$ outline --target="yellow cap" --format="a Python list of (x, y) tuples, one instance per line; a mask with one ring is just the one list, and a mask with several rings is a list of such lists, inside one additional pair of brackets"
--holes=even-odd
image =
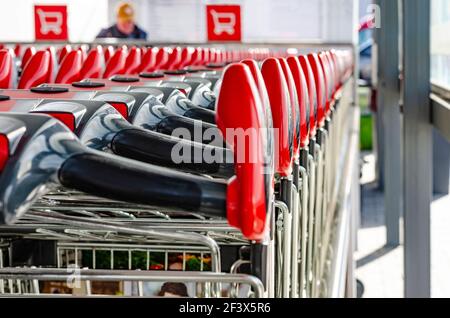
[(134, 11), (133, 6), (129, 3), (120, 3), (117, 8), (117, 18), (121, 20), (132, 21), (134, 20)]

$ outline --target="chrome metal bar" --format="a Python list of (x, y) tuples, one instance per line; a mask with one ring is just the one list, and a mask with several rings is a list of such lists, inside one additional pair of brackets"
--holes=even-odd
[(314, 156), (308, 155), (308, 165), (309, 179), (308, 177), (310, 183), (309, 188), (310, 190), (308, 200), (308, 221), (307, 238), (308, 244), (307, 244), (306, 267), (306, 297), (311, 297), (311, 292), (312, 272), (313, 250), (314, 223), (314, 211), (316, 178), (316, 170)]
[(316, 170), (317, 174), (314, 209), (314, 222), (312, 250), (312, 257), (311, 264), (312, 268), (311, 281), (311, 297), (316, 297), (318, 285), (317, 287), (317, 255), (319, 255), (320, 249), (320, 244), (322, 207), (323, 181), (323, 153), (324, 155), (323, 147), (326, 145), (320, 144), (316, 144), (315, 151), (315, 156), (317, 159), (317, 163)]
[(330, 155), (330, 150), (328, 142), (328, 133), (325, 129), (321, 129), (321, 153), (319, 157), (320, 158), (321, 168), (319, 171), (318, 184), (319, 190), (319, 194), (317, 195), (319, 204), (316, 208), (316, 215), (318, 216), (316, 220), (315, 235), (314, 241), (315, 243), (315, 251), (316, 253), (314, 259), (314, 284), (312, 297), (319, 297), (321, 286), (321, 275), (320, 271), (322, 258), (321, 260), (322, 250), (326, 249), (323, 245), (324, 226), (327, 220), (328, 194), (327, 185), (328, 187), (327, 173), (328, 169), (327, 162)]
[(308, 173), (304, 167), (300, 167), (300, 171), (301, 183), (302, 187), (300, 192), (301, 194), (300, 200), (301, 206), (301, 215), (300, 248), (301, 255), (300, 258), (300, 272), (299, 276), (300, 296), (302, 298), (306, 296), (305, 291), (306, 293), (306, 261), (307, 249), (308, 235), (307, 231), (308, 227)]
[(431, 82), (431, 93), (439, 97), (444, 100), (450, 100), (450, 86), (447, 84), (441, 83), (437, 81), (432, 79)]
[(431, 103), (432, 117), (432, 121), (435, 128), (450, 142), (450, 103), (436, 94), (430, 94)]
[[(277, 230), (275, 212), (275, 206), (274, 204), (270, 213), (270, 218), (269, 231), (267, 241), (267, 253), (266, 282), (266, 293), (267, 297), (272, 298), (276, 298), (276, 276), (277, 272), (276, 257), (277, 249), (276, 238)], [(275, 203), (275, 194), (272, 199)]]
[(210, 250), (212, 261), (212, 271), (217, 272), (221, 272), (220, 263), (220, 249), (216, 242), (209, 237), (195, 233), (173, 232), (166, 232), (150, 230), (149, 229), (133, 228), (122, 226), (104, 221), (100, 221), (95, 219), (87, 220), (81, 220), (75, 217), (39, 211), (32, 211), (32, 215), (37, 218), (43, 220), (49, 220), (65, 222), (73, 226), (77, 226), (83, 228), (87, 228), (102, 229), (130, 234), (147, 236), (160, 238), (172, 241), (197, 243), (201, 245), (207, 246)]
[[(289, 226), (288, 221), (289, 223), (290, 213), (288, 205), (282, 201), (276, 200), (274, 204), (275, 208), (281, 210), (277, 217), (277, 237), (276, 241), (277, 249), (277, 273), (276, 277), (277, 283), (276, 285), (277, 295), (278, 298), (284, 297), (288, 297), (289, 291), (289, 286), (286, 282), (286, 278), (289, 271), (289, 263), (286, 263), (287, 259), (285, 254), (287, 241), (286, 235), (286, 225)], [(288, 219), (286, 222), (286, 218)]]
[[(237, 273), (239, 269), (242, 265), (251, 264), (251, 262), (246, 260), (242, 260), (240, 259), (235, 262), (232, 265), (230, 269), (230, 274), (237, 274)], [(237, 297), (239, 294), (239, 284), (237, 283), (232, 283), (230, 289), (230, 294), (233, 298), (237, 298)]]
[(299, 196), (299, 192), (294, 183), (292, 190), (292, 197), (293, 205), (292, 203), (291, 226), (292, 228), (290, 232), (291, 240), (291, 249), (290, 253), (286, 250), (287, 254), (291, 254), (290, 261), (291, 268), (290, 271), (290, 283), (291, 287), (290, 298), (298, 298), (298, 279), (299, 281), (298, 274), (299, 242), (300, 217)]
[(343, 42), (309, 41), (302, 41), (279, 43), (265, 43), (261, 42), (251, 43), (239, 43), (217, 42), (212, 43), (198, 42), (159, 42), (149, 41), (109, 38), (105, 38), (103, 39), (96, 39), (91, 42), (71, 42), (49, 41), (43, 41), (35, 42), (31, 41), (9, 42), (1, 42), (5, 45), (14, 45), (18, 44), (25, 45), (41, 45), (45, 46), (52, 45), (63, 45), (67, 44), (76, 45), (81, 45), (85, 44), (90, 45), (130, 45), (153, 46), (158, 46), (160, 47), (167, 46), (171, 47), (176, 46), (197, 46), (208, 47), (229, 48), (231, 49), (236, 48), (275, 48), (286, 49), (287, 47), (300, 48), (318, 48), (322, 49), (327, 48), (345, 48), (352, 49), (354, 44), (347, 42)]
[[(343, 140), (341, 158), (338, 162), (342, 163), (342, 169), (338, 169), (335, 188), (330, 205), (329, 212), (336, 211), (336, 215), (329, 219), (329, 223), (326, 227), (326, 232), (325, 239), (334, 236), (328, 245), (327, 251), (333, 251), (332, 257), (329, 257), (330, 263), (330, 269), (328, 273), (324, 269), (320, 270), (327, 275), (326, 280), (326, 296), (333, 298), (344, 297), (348, 266), (348, 256), (349, 242), (352, 230), (351, 225), (351, 214), (359, 211), (352, 211), (353, 207), (351, 203), (352, 198), (351, 193), (353, 184), (352, 179), (359, 176), (354, 170), (358, 165), (354, 163), (359, 159), (358, 153), (359, 141), (359, 110), (356, 108), (348, 108), (350, 113), (344, 111), (345, 116), (350, 117), (350, 126), (346, 127), (346, 133)], [(338, 225), (333, 228), (333, 223)], [(321, 265), (325, 268), (325, 262)]]
[[(155, 271), (141, 271), (119, 270), (91, 270), (81, 269), (77, 278), (81, 281), (139, 281), (168, 282), (223, 283), (237, 283), (250, 285), (253, 290), (255, 298), (262, 298), (264, 295), (264, 288), (262, 282), (257, 278), (253, 276), (240, 274), (214, 273), (208, 272), (185, 272), (171, 271), (167, 272)], [(35, 279), (43, 281), (66, 281), (72, 273), (67, 273), (67, 269), (19, 268), (4, 268), (0, 270), (0, 278), (5, 279), (12, 279), (31, 280)]]

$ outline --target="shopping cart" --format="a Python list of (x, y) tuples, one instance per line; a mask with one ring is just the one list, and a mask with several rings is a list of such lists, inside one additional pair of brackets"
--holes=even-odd
[[(206, 252), (210, 260), (210, 267), (212, 272), (221, 273), (220, 253), (218, 247), (218, 241), (230, 246), (234, 242), (239, 242), (239, 248), (246, 246), (254, 247), (258, 245), (245, 239), (225, 224), (216, 224), (212, 222), (215, 226), (211, 227), (209, 218), (205, 218), (204, 214), (177, 211), (172, 213), (165, 208), (163, 212), (142, 206), (126, 204), (112, 200), (105, 200), (82, 193), (60, 189), (46, 195), (32, 206), (24, 205), (11, 199), (4, 204), (10, 208), (9, 212), (15, 211), (14, 206), (20, 206), (21, 216), (15, 223), (2, 229), (1, 233), (5, 240), (17, 237), (24, 239), (47, 240), (51, 237), (61, 240), (89, 240), (94, 243), (92, 249), (102, 250), (97, 241), (106, 240), (109, 244), (108, 249), (118, 249), (117, 244), (125, 242), (138, 242), (145, 245), (152, 244), (177, 244), (172, 250), (181, 255), (180, 269), (187, 269), (186, 255), (199, 254), (201, 271), (207, 264), (203, 259)], [(225, 91), (235, 94), (243, 88), (246, 95), (241, 96), (240, 102), (246, 101), (260, 107), (253, 101), (255, 97), (251, 91), (245, 90), (245, 85), (249, 85), (249, 77), (240, 65), (233, 69), (239, 84), (238, 88), (234, 87), (234, 81), (228, 80), (228, 85)], [(265, 183), (259, 169), (249, 170), (245, 167), (236, 167), (236, 175), (241, 177), (240, 181), (245, 184), (243, 177), (257, 173), (252, 180), (260, 179), (258, 190), (262, 196), (264, 191), (268, 191), (269, 195), (264, 196), (270, 199), (270, 189), (265, 190)], [(243, 222), (243, 234), (254, 237), (256, 241), (265, 236), (265, 227), (256, 224), (256, 229), (251, 228), (256, 222)], [(205, 278), (197, 272), (196, 277), (201, 281), (213, 279), (211, 286), (211, 295), (218, 296), (222, 294), (221, 284), (216, 281), (223, 277), (216, 278)], [(178, 228), (184, 231), (165, 231), (161, 229), (162, 225), (155, 218), (166, 222), (175, 219), (180, 224), (187, 223)], [(18, 286), (22, 286), (21, 273), (15, 273), (19, 275), (12, 279), (7, 273), (5, 277), (8, 283), (8, 292), (16, 292), (20, 287), (11, 286), (10, 280), (18, 282)], [(38, 119), (42, 121), (41, 125), (45, 125), (50, 120), (30, 115), (20, 115), (14, 116), (11, 114), (2, 116), (33, 121)], [(146, 263), (154, 261), (150, 255), (165, 254), (164, 259), (168, 258), (169, 252), (156, 249), (151, 251), (148, 247), (144, 251), (148, 256)], [(257, 260), (258, 255), (252, 255), (252, 264), (256, 269), (256, 273), (262, 270), (261, 266), (263, 259)], [(231, 266), (234, 272), (250, 258), (246, 257), (242, 259), (237, 259)], [(250, 115), (258, 114), (256, 107), (245, 110), (248, 114), (243, 114), (242, 118), (254, 119)], [(258, 209), (259, 218), (270, 212), (270, 202), (265, 202), (264, 210)], [(86, 258), (86, 246), (75, 248), (74, 265), (78, 264), (78, 249), (84, 251), (84, 262)], [(222, 118), (228, 114), (229, 108), (222, 105), (218, 110), (218, 118)], [(253, 215), (239, 215), (239, 209), (230, 213), (235, 213), (233, 223), (243, 217), (247, 219)], [(208, 250), (192, 251), (192, 243), (208, 248)], [(233, 276), (231, 288), (242, 281), (242, 277)], [(215, 204), (210, 197), (205, 202), (211, 212)], [(114, 250), (110, 255), (110, 263), (113, 268), (116, 258)], [(58, 260), (54, 266), (73, 265), (66, 261)], [(11, 245), (10, 250), (12, 255), (17, 255), (17, 246)], [(6, 171), (12, 173), (16, 164), (12, 162)], [(167, 262), (158, 264), (164, 269), (171, 269)], [(33, 276), (32, 282), (35, 290), (39, 279)], [(127, 262), (129, 266), (133, 266), (132, 256)], [(234, 118), (228, 118), (220, 124), (224, 124)], [(64, 174), (58, 173), (60, 180), (64, 179)], [(225, 220), (218, 215), (212, 219)], [(67, 130), (64, 138), (71, 138)], [(39, 170), (41, 165), (37, 164), (32, 166)], [(97, 262), (91, 261), (92, 266), (96, 268)], [(228, 99), (224, 105), (228, 105), (233, 99)], [(247, 204), (244, 197), (239, 203)], [(244, 127), (252, 123), (243, 121)], [(245, 208), (253, 210), (253, 206), (243, 206)], [(241, 195), (239, 189), (235, 188), (236, 194)], [(42, 274), (40, 279), (45, 280), (46, 274)], [(262, 121), (258, 119), (255, 123), (261, 125)], [(35, 127), (37, 135), (42, 132)], [(132, 250), (128, 249), (128, 255), (133, 254)], [(33, 262), (30, 266), (41, 266)], [(81, 258), (80, 265), (86, 265)], [(8, 186), (3, 178), (3, 186)], [(14, 266), (14, 258), (9, 262)], [(91, 258), (97, 258), (96, 252)], [(122, 249), (116, 252), (124, 252), (122, 244)], [(249, 191), (247, 187), (241, 191)], [(52, 149), (45, 153), (51, 154)], [(35, 180), (37, 186), (40, 180)], [(223, 182), (219, 182), (222, 188)], [(233, 186), (241, 186), (237, 183)], [(238, 292), (232, 292), (234, 296)], [(232, 205), (233, 209), (238, 206)], [(50, 134), (48, 138), (53, 139)], [(184, 248), (187, 243), (189, 247)], [(48, 143), (54, 146), (53, 142)]]
[(40, 30), (43, 35), (50, 33), (48, 32), (53, 32), (56, 36), (62, 33), (63, 14), (60, 12), (50, 12), (44, 11), (40, 9), (37, 9), (36, 11), (38, 15), (40, 23), (41, 28)]
[[(321, 53), (311, 58), (305, 56), (298, 61), (311, 64), (310, 69), (302, 68), (307, 85), (296, 89), (308, 92), (310, 104), (310, 120), (317, 125), (317, 134), (310, 133), (309, 145), (302, 146), (299, 159), (286, 156), (288, 163), (280, 175), (275, 194), (268, 192), (266, 196), (273, 207), (267, 213), (269, 235), (251, 241), (241, 231), (229, 225), (223, 215), (206, 215), (195, 209), (158, 207), (101, 198), (90, 194), (66, 188), (54, 189), (38, 200), (13, 224), (0, 226), (0, 290), (1, 295), (55, 296), (62, 297), (72, 295), (98, 297), (107, 295), (134, 296), (158, 296), (165, 283), (184, 284), (189, 297), (319, 297), (327, 294), (327, 279), (332, 261), (336, 256), (333, 247), (333, 235), (337, 220), (334, 211), (341, 179), (340, 163), (344, 157), (346, 145), (343, 141), (346, 133), (350, 89), (344, 88), (352, 67), (350, 52), (338, 51), (333, 53)], [(198, 90), (200, 84), (218, 83), (217, 92), (222, 88), (221, 69), (197, 71), (191, 76), (187, 69), (167, 72), (162, 75), (165, 85), (159, 80), (152, 83), (158, 87), (129, 86), (135, 79), (127, 77), (94, 81), (84, 81), (71, 91), (69, 83), (58, 87), (70, 90), (58, 96), (65, 100), (67, 94), (89, 94), (90, 84), (105, 86), (89, 98), (113, 103), (127, 115), (130, 122), (141, 127), (134, 119), (139, 117), (134, 113), (141, 104), (139, 94), (147, 96), (158, 89), (163, 93), (155, 97), (162, 109), (168, 106), (178, 116), (198, 110), (190, 106), (197, 92), (211, 94), (209, 90)], [(242, 102), (239, 112), (252, 103), (237, 93), (240, 89), (238, 84), (231, 86), (230, 81), (224, 84), (228, 94), (222, 97), (230, 107)], [(258, 64), (248, 62), (263, 104), (267, 103), (266, 83), (262, 80)], [(283, 91), (282, 76), (288, 74), (285, 70), (267, 75), (266, 82), (271, 82), (276, 74), (281, 80), (271, 92), (294, 95), (293, 84), (288, 91)], [(237, 52), (235, 59), (246, 57), (266, 58), (269, 52), (256, 49)], [(202, 49), (205, 60), (216, 61), (221, 49)], [(51, 252), (51, 255), (31, 253), (26, 244), (36, 247), (30, 250)], [(245, 222), (237, 215), (233, 225), (239, 226)], [(179, 92), (180, 88), (193, 89), (186, 96)], [(270, 142), (264, 148), (270, 154), (273, 146)], [(295, 138), (295, 133), (288, 129), (289, 138)], [(273, 56), (284, 56), (282, 52), (274, 51)], [(127, 90), (120, 99), (120, 92), (110, 90)], [(264, 111), (266, 120), (270, 117), (266, 107)], [(51, 98), (51, 92), (46, 92), (46, 98)], [(205, 103), (206, 108), (213, 109), (209, 103)], [(209, 179), (212, 173), (204, 173)]]
[[(128, 269), (155, 269), (169, 270), (171, 266), (168, 262), (170, 255), (177, 257), (178, 269), (184, 270), (190, 269), (187, 260), (188, 255), (197, 260), (198, 270), (209, 270), (215, 273), (221, 273), (221, 261), (218, 241), (229, 246), (234, 245), (241, 247), (249, 244), (236, 229), (231, 229), (224, 219), (210, 220), (196, 213), (164, 212), (156, 211), (144, 206), (102, 199), (78, 192), (61, 189), (47, 195), (34, 204), (26, 214), (13, 225), (5, 226), (0, 231), (5, 243), (9, 238), (12, 243), (19, 237), (23, 240), (44, 241), (52, 240), (57, 246), (57, 259), (55, 263), (44, 261), (45, 265), (64, 267), (72, 265), (94, 268), (104, 268), (105, 264), (110, 264), (111, 270), (128, 265)], [(7, 291), (17, 293), (25, 289), (19, 286), (29, 286), (18, 279), (12, 280), (8, 278), (7, 283)], [(17, 245), (11, 244), (8, 255), (13, 255), (8, 264), (15, 265), (14, 255), (27, 255)], [(219, 284), (209, 288), (213, 294), (206, 295), (223, 295)], [(109, 259), (105, 261), (105, 255), (102, 256), (102, 262), (96, 252), (109, 251)], [(124, 262), (123, 253), (128, 254), (128, 259)], [(150, 262), (158, 261), (155, 268)], [(38, 291), (35, 281), (33, 290)], [(41, 265), (33, 261), (32, 265)], [(59, 244), (62, 240), (66, 244)], [(85, 244), (79, 243), (86, 240)], [(2, 245), (2, 251), (6, 248)]]
[(235, 33), (236, 16), (234, 13), (222, 12), (218, 12), (214, 10), (210, 10), (213, 20), (214, 24), (214, 28), (213, 32), (217, 35), (224, 33), (231, 35)]
[[(1, 227), (3, 265), (22, 266), (13, 273), (9, 272), (9, 276), (4, 276), (8, 271), (0, 273), (0, 277), (5, 280), (0, 283), (0, 292), (14, 295), (26, 293), (45, 294), (52, 290), (57, 290), (61, 293), (80, 293), (79, 289), (64, 284), (56, 284), (51, 282), (62, 280), (66, 282), (73, 275), (83, 275), (87, 268), (94, 270), (88, 273), (95, 276), (91, 279), (85, 278), (84, 295), (94, 295), (103, 292), (109, 295), (113, 292), (130, 296), (157, 296), (144, 291), (145, 287), (159, 286), (156, 282), (193, 282), (195, 286), (193, 296), (210, 297), (238, 295), (236, 291), (239, 283), (248, 284), (257, 288), (256, 295), (262, 296), (261, 282), (253, 277), (242, 275), (229, 275), (222, 273), (221, 261), (219, 244), (238, 249), (249, 244), (236, 230), (231, 228), (222, 220), (207, 220), (196, 215), (171, 216), (137, 206), (120, 206), (121, 202), (109, 202), (110, 207), (91, 196), (91, 206), (81, 206), (74, 193), (61, 191), (55, 196), (61, 198), (70, 197), (70, 203), (57, 202), (53, 194), (35, 205), (20, 221), (13, 225)], [(22, 267), (27, 263), (20, 262), (23, 257), (24, 244), (19, 242), (27, 242), (28, 246), (40, 246), (44, 243), (47, 250), (55, 251), (45, 259), (41, 258), (37, 264), (35, 260), (33, 266), (46, 265), (45, 268)], [(228, 265), (235, 274), (244, 260), (237, 259), (234, 264)], [(100, 283), (106, 280), (117, 282), (108, 288)], [(38, 281), (50, 280), (44, 276), (49, 275), (55, 279), (50, 282), (38, 285)], [(32, 281), (22, 277), (23, 273), (34, 275)], [(65, 271), (55, 271), (55, 268), (66, 269)], [(32, 254), (27, 258), (36, 259)], [(174, 230), (183, 228), (183, 232)], [(4, 256), (9, 255), (9, 261)]]

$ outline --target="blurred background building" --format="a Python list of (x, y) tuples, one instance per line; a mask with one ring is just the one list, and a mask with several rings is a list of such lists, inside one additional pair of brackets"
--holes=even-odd
[[(242, 14), (242, 42), (307, 42), (314, 41), (347, 42), (352, 41), (354, 35), (355, 23), (358, 19), (358, 9), (353, 4), (353, 0), (287, 0), (281, 1), (259, 0), (235, 0), (232, 4), (240, 5)], [(75, 42), (92, 41), (100, 29), (108, 26), (115, 21), (115, 8), (120, 0), (63, 0), (59, 1), (49, 0), (25, 0), (17, 2), (5, 1), (0, 2), (0, 10), (6, 13), (0, 24), (0, 41), (34, 41), (33, 4), (52, 4), (67, 5), (69, 33), (69, 40)], [(149, 42), (197, 42), (206, 42), (206, 14), (205, 5), (223, 3), (223, 1), (205, 0), (135, 0), (130, 2), (136, 6), (136, 22), (149, 33)], [(11, 28), (16, 31), (10, 33)]]

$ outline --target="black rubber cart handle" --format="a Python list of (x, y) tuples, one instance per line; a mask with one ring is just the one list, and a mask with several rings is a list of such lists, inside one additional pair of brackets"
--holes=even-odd
[(175, 168), (189, 172), (212, 175), (211, 176), (227, 178), (231, 177), (234, 173), (233, 155), (230, 149), (215, 147), (177, 138), (154, 132), (141, 129), (127, 129), (118, 133), (113, 139), (111, 144), (111, 148), (115, 154), (125, 157), (152, 164)]
[(114, 156), (92, 151), (73, 155), (64, 162), (59, 171), (59, 179), (62, 185), (106, 198), (121, 201), (125, 201), (181, 211), (195, 212), (208, 216), (226, 217), (226, 202), (227, 182), (222, 180), (213, 180), (188, 174), (177, 172), (173, 170), (141, 163), (127, 159), (118, 160)]

